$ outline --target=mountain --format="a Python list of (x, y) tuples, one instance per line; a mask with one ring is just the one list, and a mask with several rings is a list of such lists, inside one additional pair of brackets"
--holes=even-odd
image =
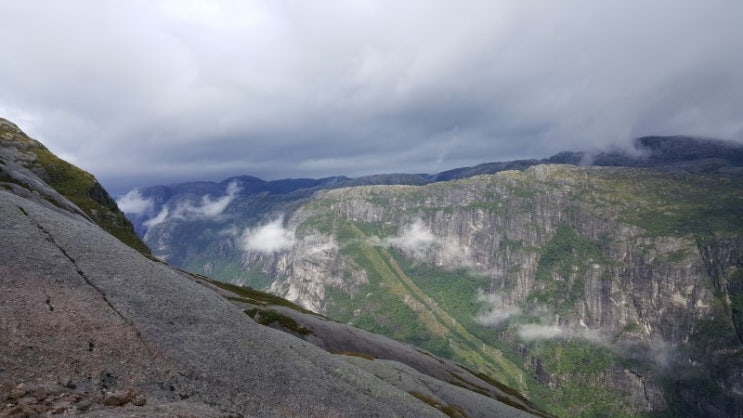
[[(117, 223), (115, 205), (107, 206), (106, 193), (91, 176), (57, 159), (7, 121), (0, 120), (3, 131), (0, 146), (0, 229), (3, 243), (0, 252), (0, 417), (71, 416), (104, 417), (377, 416), (547, 416), (514, 390), (425, 351), (315, 315), (281, 298), (247, 288), (231, 286), (169, 266), (137, 251), (141, 243), (125, 235), (123, 240), (100, 227), (105, 225), (117, 232), (132, 230), (125, 222)], [(49, 184), (43, 179), (47, 175), (56, 180)]]
[(251, 176), (241, 176), (228, 178), (220, 182), (193, 182), (154, 186), (132, 190), (129, 195), (150, 203), (148, 207), (127, 211), (127, 216), (132, 220), (139, 236), (144, 236), (148, 227), (143, 224), (156, 216), (168, 203), (177, 204), (179, 200), (225, 195), (230, 184), (235, 183), (239, 189), (238, 195), (243, 196), (257, 195), (262, 193), (270, 195), (272, 199), (287, 194), (283, 200), (291, 202), (306, 197), (319, 190), (372, 185), (421, 185), (513, 170), (523, 170), (539, 164), (565, 164), (581, 166), (611, 166), (649, 168), (670, 171), (701, 172), (716, 172), (743, 166), (743, 145), (723, 140), (682, 136), (649, 136), (635, 139), (631, 149), (619, 149), (597, 152), (563, 152), (548, 158), (485, 163), (476, 166), (457, 168), (433, 174), (382, 174), (351, 178), (340, 176), (317, 179), (284, 179), (267, 181)]
[(432, 175), (391, 175), (353, 180), (338, 178), (333, 182), (281, 191), (244, 192), (240, 179), (232, 179), (206, 195), (191, 191), (158, 200), (152, 189), (142, 189), (126, 196), (139, 210), (132, 218), (147, 231), (142, 236), (155, 255), (183, 268), (236, 284), (245, 284), (282, 296), (308, 309), (352, 325), (406, 342), (453, 360), (519, 390), (539, 406), (559, 416), (741, 416), (743, 398), (743, 146), (722, 141), (685, 137), (649, 137), (636, 140), (634, 150), (597, 153), (563, 153), (548, 159), (485, 164)]
[[(132, 224), (119, 209), (115, 202), (92, 175), (60, 159), (39, 142), (28, 137), (14, 124), (0, 117), (0, 157), (5, 167), (0, 174), (0, 180), (6, 183), (8, 188), (25, 197), (31, 197), (38, 202), (47, 206), (51, 205), (76, 212), (99, 225), (114, 236), (146, 255), (150, 254), (149, 249), (134, 232)], [(38, 196), (27, 196), (29, 190), (36, 192)]]

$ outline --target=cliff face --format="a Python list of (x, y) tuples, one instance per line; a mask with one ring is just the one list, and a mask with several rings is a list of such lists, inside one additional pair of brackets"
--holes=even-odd
[[(741, 286), (743, 274), (743, 173), (734, 170), (712, 174), (673, 173), (629, 168), (587, 168), (553, 165), (422, 186), (370, 186), (318, 192), (283, 221), (251, 227), (232, 241), (245, 274), (230, 278), (259, 284), (312, 310), (417, 344), (471, 365), (544, 400), (553, 412), (574, 415), (608, 408), (618, 414), (650, 411), (726, 417), (741, 409)], [(249, 243), (269, 226), (285, 236), (285, 245), (271, 249)], [(590, 394), (594, 409), (586, 409), (586, 395), (579, 389), (588, 383), (597, 389)]]

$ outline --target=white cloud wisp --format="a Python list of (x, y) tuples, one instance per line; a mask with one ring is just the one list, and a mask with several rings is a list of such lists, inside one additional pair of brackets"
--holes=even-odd
[(280, 217), (264, 225), (253, 228), (246, 228), (240, 239), (242, 247), (244, 251), (253, 251), (265, 254), (272, 254), (291, 249), (297, 240), (293, 231), (283, 227), (283, 218)]
[(152, 211), (155, 203), (151, 200), (143, 197), (138, 189), (133, 189), (118, 199), (117, 204), (120, 210), (127, 214), (142, 215)]
[(401, 250), (408, 256), (420, 262), (431, 262), (446, 269), (469, 267), (473, 265), (469, 249), (459, 243), (456, 237), (435, 235), (431, 230), (420, 218), (405, 226), (398, 236), (381, 240), (373, 240), (385, 246), (395, 247)]

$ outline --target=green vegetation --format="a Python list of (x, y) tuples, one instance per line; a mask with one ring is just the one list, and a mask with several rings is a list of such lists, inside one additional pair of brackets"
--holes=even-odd
[(333, 354), (348, 356), (356, 357), (361, 358), (372, 361), (378, 359), (375, 356), (367, 353), (356, 352), (350, 351), (342, 351), (338, 352), (334, 351), (329, 351)]
[(642, 181), (627, 181), (627, 192), (643, 198), (646, 202), (627, 212), (624, 217), (627, 222), (640, 226), (652, 236), (670, 236), (706, 234), (712, 231), (724, 231), (732, 233), (743, 233), (743, 174), (739, 173), (708, 175), (681, 173), (665, 173), (648, 171)]
[(269, 326), (275, 324), (294, 333), (305, 336), (313, 334), (313, 330), (302, 326), (294, 319), (274, 309), (263, 309), (254, 308), (245, 310), (243, 312), (261, 324)]
[(743, 267), (738, 267), (729, 279), (728, 288), (730, 303), (730, 308), (732, 321), (735, 327), (738, 338), (743, 345)]
[(608, 416), (621, 417), (634, 415), (626, 411), (628, 406), (619, 394), (602, 385), (610, 368), (616, 361), (615, 355), (607, 348), (599, 347), (585, 340), (544, 340), (531, 344), (530, 355), (540, 359), (546, 372), (556, 381), (551, 384), (558, 386), (552, 389), (545, 384), (537, 384), (530, 387), (537, 403), (558, 416), (583, 417)]
[(562, 315), (570, 313), (576, 303), (584, 299), (584, 279), (586, 270), (595, 265), (601, 267), (611, 263), (603, 255), (601, 249), (597, 243), (582, 237), (572, 227), (560, 224), (551, 240), (542, 248), (535, 277), (539, 284), (539, 288), (530, 295), (535, 302), (557, 307), (556, 312)]
[[(50, 186), (59, 193), (77, 206), (102, 228), (126, 244), (147, 256), (151, 256), (149, 248), (137, 237), (131, 224), (125, 216), (118, 208), (114, 201), (92, 175), (59, 158), (40, 143), (28, 137), (14, 127), (4, 122), (0, 124), (0, 134), (4, 142), (16, 147), (20, 151), (32, 155), (36, 159), (26, 162), (26, 167), (35, 172)], [(10, 182), (16, 183), (23, 187), (29, 187), (14, 180)], [(55, 200), (47, 199), (54, 204)]]
[(236, 301), (242, 301), (246, 303), (254, 304), (263, 306), (270, 305), (287, 307), (300, 312), (317, 315), (317, 314), (301, 307), (277, 296), (263, 292), (247, 287), (239, 286), (215, 280), (199, 275), (195, 275), (200, 279), (208, 282), (218, 287), (236, 294), (238, 297), (232, 299)]
[(100, 226), (126, 244), (146, 255), (150, 255), (150, 249), (136, 236), (132, 225), (118, 208), (115, 202), (95, 179), (92, 175), (60, 159), (45, 148), (39, 148), (31, 150), (37, 157), (36, 163), (46, 174), (44, 180), (53, 188), (80, 208)]
[[(333, 316), (340, 315), (337, 319), (349, 322), (358, 327), (377, 333), (390, 336), (397, 339), (417, 344), (423, 343), (429, 339), (429, 333), (416, 312), (398, 296), (400, 290), (396, 285), (396, 281), (389, 269), (377, 258), (368, 256), (373, 253), (374, 249), (360, 242), (355, 242), (344, 247), (340, 253), (351, 257), (362, 268), (366, 270), (369, 283), (359, 289), (358, 298), (346, 299), (350, 303), (344, 313), (333, 309), (339, 301), (334, 301), (333, 306), (329, 307), (328, 313)], [(348, 235), (354, 231), (346, 231)]]
[(390, 251), (408, 276), (429, 296), (446, 309), (446, 311), (461, 322), (467, 318), (471, 320), (481, 312), (481, 304), (477, 300), (478, 291), (486, 288), (490, 284), (490, 279), (483, 275), (474, 275), (464, 268), (451, 271), (447, 271), (432, 265), (423, 263), (412, 263), (400, 253), (394, 249)]
[[(343, 223), (339, 225), (338, 236), (341, 243), (347, 242), (341, 251), (352, 258), (357, 265), (366, 271), (369, 284), (358, 291), (363, 297), (350, 300), (354, 315), (351, 323), (356, 326), (416, 345), (457, 360), (497, 376), (509, 385), (520, 387), (520, 369), (498, 350), (473, 334), (445, 309), (440, 308), (438, 300), (423, 290), (411, 279), (398, 262), (400, 256), (379, 247), (374, 247), (366, 243), (366, 234), (355, 224)], [(468, 313), (461, 316), (472, 324), (474, 312), (471, 307), (475, 297), (476, 288), (485, 283), (482, 279), (474, 281), (469, 289), (469, 296), (465, 295), (467, 291), (447, 293), (449, 283), (457, 284), (460, 280), (442, 277), (431, 281), (439, 284), (438, 297), (453, 296), (450, 300)], [(334, 316), (338, 313), (329, 308), (328, 313)]]
[(430, 397), (415, 391), (411, 391), (410, 394), (418, 399), (431, 406), (439, 410), (445, 414), (450, 417), (463, 418), (467, 417), (467, 416), (460, 407), (453, 405), (447, 405), (440, 402)]

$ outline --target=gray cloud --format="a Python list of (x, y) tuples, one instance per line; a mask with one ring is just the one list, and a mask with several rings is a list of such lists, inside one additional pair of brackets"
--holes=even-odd
[(228, 186), (224, 195), (217, 198), (204, 194), (200, 199), (182, 200), (161, 208), (157, 214), (153, 213), (154, 201), (142, 197), (138, 190), (132, 190), (117, 199), (117, 204), (125, 214), (144, 216), (149, 218), (142, 224), (148, 229), (171, 219), (175, 219), (183, 221), (188, 221), (220, 218), (227, 207), (238, 195), (240, 188), (236, 181), (232, 181)]
[(429, 172), (491, 160), (545, 156), (562, 150), (627, 144), (632, 137), (649, 134), (691, 134), (743, 140), (743, 59), (737, 45), (743, 37), (743, 3), (723, 0), (682, 2), (672, 1), (547, 2), (361, 1), (300, 2), (296, 1), (144, 1), (116, 2), (12, 0), (0, 3), (0, 47), (7, 58), (0, 68), (0, 112), (62, 156), (91, 171), (114, 188), (190, 179), (219, 179), (228, 175), (251, 174), (269, 178), (340, 174), (357, 175), (390, 171)]

